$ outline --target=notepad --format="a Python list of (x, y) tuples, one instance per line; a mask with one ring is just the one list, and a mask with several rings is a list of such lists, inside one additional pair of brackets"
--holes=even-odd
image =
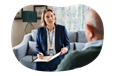
[(44, 56), (43, 59), (36, 58), (38, 59), (34, 60), (34, 62), (48, 62), (54, 59), (60, 55), (62, 53), (60, 52), (52, 56)]

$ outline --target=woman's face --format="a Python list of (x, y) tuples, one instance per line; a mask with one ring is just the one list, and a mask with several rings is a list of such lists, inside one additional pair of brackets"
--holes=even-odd
[(45, 13), (44, 17), (45, 23), (46, 21), (47, 26), (54, 25), (55, 19), (55, 18), (54, 14), (50, 11), (49, 11)]

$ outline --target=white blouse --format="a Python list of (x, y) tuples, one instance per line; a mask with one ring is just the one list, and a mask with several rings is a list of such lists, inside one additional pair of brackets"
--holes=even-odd
[[(49, 39), (48, 28), (46, 28), (47, 32), (47, 55), (49, 55), (50, 44)], [(53, 36), (52, 47), (54, 52), (54, 56), (56, 54), (55, 45), (55, 28), (54, 26), (54, 31)], [(52, 34), (53, 30), (50, 32), (49, 30), (50, 34), (50, 39), (52, 36)]]

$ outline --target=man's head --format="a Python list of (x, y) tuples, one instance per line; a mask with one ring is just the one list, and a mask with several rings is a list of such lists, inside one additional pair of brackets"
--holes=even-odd
[(103, 24), (101, 19), (99, 15), (95, 10), (91, 9), (90, 9), (86, 12), (85, 17), (85, 23), (86, 27), (85, 25), (85, 31), (86, 37), (88, 41), (89, 42), (96, 41), (102, 39), (103, 39), (104, 33)]

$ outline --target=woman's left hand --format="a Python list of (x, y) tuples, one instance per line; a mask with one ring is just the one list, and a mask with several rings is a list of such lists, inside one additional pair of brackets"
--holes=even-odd
[(68, 48), (66, 47), (65, 47), (61, 49), (61, 55), (62, 55), (68, 52)]

